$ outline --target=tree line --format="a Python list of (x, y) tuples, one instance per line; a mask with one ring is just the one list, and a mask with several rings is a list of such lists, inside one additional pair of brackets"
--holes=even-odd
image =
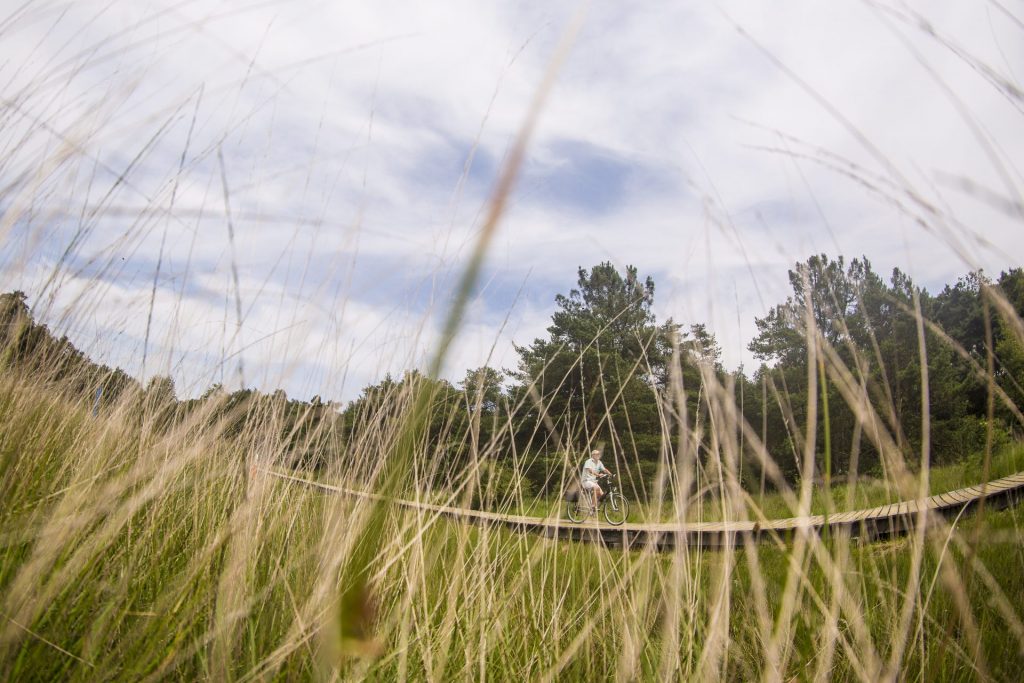
[[(144, 387), (121, 370), (94, 363), (72, 345), (33, 320), (23, 292), (0, 295), (0, 367), (58, 386), (67, 396), (101, 410), (120, 409), (147, 429), (162, 433), (186, 424), (214, 425), (225, 439), (248, 439), (293, 468), (360, 467), (369, 472), (368, 462), (386, 451), (414, 398), (426, 391), (430, 404), (420, 443), (431, 465), (419, 475), (432, 486), (459, 488), (470, 474), (498, 489), (513, 487), (527, 495), (553, 492), (589, 448), (602, 447), (634, 496), (649, 496), (660, 463), (669, 463), (684, 439), (695, 440), (699, 457), (711, 457), (715, 429), (711, 393), (730, 391), (737, 412), (789, 482), (801, 477), (807, 419), (816, 416), (813, 475), (884, 474), (887, 462), (865, 430), (864, 411), (874, 411), (908, 461), (915, 461), (927, 435), (933, 464), (962, 460), (1020, 437), (1024, 399), (1024, 349), (1020, 319), (1024, 314), (1024, 270), (1015, 268), (993, 279), (974, 271), (932, 295), (897, 268), (885, 280), (865, 258), (830, 258), (822, 253), (797, 264), (788, 272), (792, 294), (756, 321), (757, 334), (747, 347), (761, 363), (753, 372), (723, 369), (719, 344), (704, 324), (657, 320), (653, 310), (656, 283), (630, 266), (622, 272), (609, 262), (578, 269), (577, 286), (555, 298), (556, 308), (545, 336), (516, 348), (519, 360), (513, 369), (476, 368), (454, 383), (412, 370), (368, 386), (349, 404), (289, 399), (280, 389), (267, 395), (252, 388), (228, 392), (216, 384), (199, 398), (178, 400), (171, 378), (155, 377)], [(749, 491), (767, 485), (757, 459), (740, 457), (740, 478)]]

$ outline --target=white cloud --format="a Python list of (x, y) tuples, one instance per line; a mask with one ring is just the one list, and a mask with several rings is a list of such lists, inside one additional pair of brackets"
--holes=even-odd
[[(287, 3), (238, 7), (232, 3), (76, 3), (63, 15), (47, 11), (14, 17), (0, 43), (0, 71), (9, 115), (0, 129), (0, 187), (9, 235), (0, 274), (4, 287), (40, 288), (83, 217), (95, 213), (74, 253), (60, 301), (101, 296), (74, 325), (80, 342), (108, 337), (130, 370), (137, 372), (154, 268), (162, 263), (153, 320), (159, 357), (179, 360), (180, 383), (200, 385), (225, 352), (224, 331), (234, 325), (232, 266), (237, 267), (246, 318), (241, 355), (255, 382), (303, 395), (340, 393), (349, 398), (383, 373), (422, 362), (446, 310), (450, 288), (468, 253), (492, 183), (573, 10), (552, 3), (449, 3)], [(1020, 97), (995, 88), (972, 58), (1012, 84), (1024, 54), (1019, 28), (994, 9), (952, 2), (876, 3), (803, 1), (762, 4), (735, 2), (633, 6), (596, 1), (544, 110), (518, 186), (490, 255), (482, 296), (475, 304), (448, 363), (453, 380), (495, 348), (495, 365), (514, 366), (513, 338), (523, 344), (544, 333), (555, 295), (574, 285), (576, 268), (607, 260), (657, 275), (657, 313), (685, 322), (708, 321), (722, 342), (728, 366), (752, 360), (744, 348), (757, 317), (788, 294), (787, 267), (815, 252), (869, 257), (881, 274), (897, 266), (933, 289), (978, 265), (993, 271), (1021, 264), (1021, 220), (958, 188), (958, 175), (1011, 200), (1020, 197), (1021, 175), (1014, 161), (1024, 156)], [(235, 233), (234, 249), (228, 239), (218, 149), (223, 156)], [(171, 218), (164, 216), (189, 128), (192, 135)], [(945, 44), (923, 31), (911, 11), (922, 12)], [(523, 293), (503, 332), (497, 332), (523, 281)], [(476, 144), (474, 165), (461, 187), (465, 162)]]

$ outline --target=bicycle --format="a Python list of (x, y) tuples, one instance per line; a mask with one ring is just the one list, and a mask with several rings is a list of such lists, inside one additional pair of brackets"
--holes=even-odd
[(607, 522), (615, 527), (624, 523), (627, 517), (628, 507), (627, 501), (615, 485), (610, 482), (612, 475), (608, 475), (609, 482), (607, 493), (598, 502), (596, 508), (592, 505), (589, 492), (584, 490), (578, 491), (575, 500), (567, 501), (567, 516), (572, 522), (577, 523), (583, 522), (590, 515), (597, 515), (599, 511), (602, 511)]

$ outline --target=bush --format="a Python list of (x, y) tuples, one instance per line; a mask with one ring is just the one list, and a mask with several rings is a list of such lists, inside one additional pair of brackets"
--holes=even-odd
[[(548, 456), (539, 456), (524, 458), (528, 464), (524, 473), (534, 490), (541, 495), (561, 495), (560, 485), (568, 486), (574, 479), (578, 479), (579, 469), (582, 465), (582, 459), (578, 456), (570, 455), (567, 459), (564, 453), (559, 452)], [(564, 473), (562, 468), (569, 468)]]
[(481, 463), (479, 471), (479, 481), (471, 484), (474, 488), (472, 503), (473, 507), (481, 509), (495, 509), (503, 507), (522, 498), (531, 500), (535, 495), (535, 489), (533, 483), (526, 477), (524, 472), (518, 471), (506, 464), (495, 460), (488, 460)]
[[(932, 439), (931, 460), (934, 465), (950, 464), (984, 451), (987, 437), (987, 421), (981, 417), (968, 415), (957, 419), (940, 422), (935, 424), (932, 431)], [(1004, 423), (998, 420), (993, 427), (993, 450), (997, 451), (1012, 442), (1011, 436)]]

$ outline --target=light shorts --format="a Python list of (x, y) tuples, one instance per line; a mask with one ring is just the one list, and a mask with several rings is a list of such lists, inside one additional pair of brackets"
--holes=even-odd
[(597, 481), (591, 481), (589, 482), (585, 482), (581, 485), (583, 490), (593, 490), (599, 488)]

